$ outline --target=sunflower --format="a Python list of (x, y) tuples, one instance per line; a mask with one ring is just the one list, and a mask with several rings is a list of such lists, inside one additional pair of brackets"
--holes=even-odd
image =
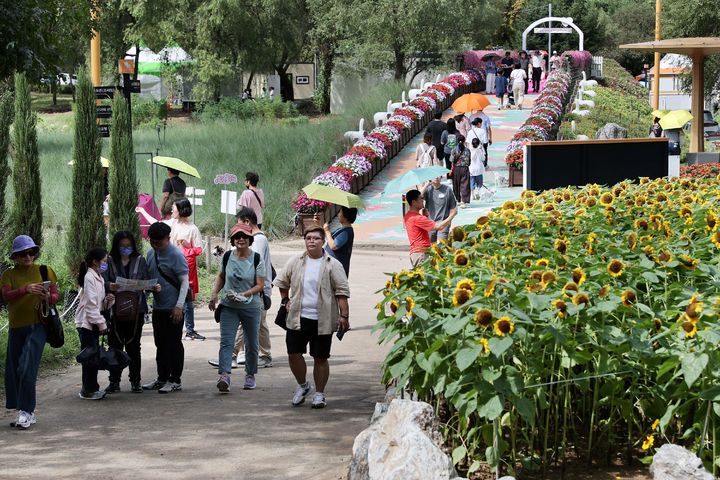
[(683, 206), (678, 212), (679, 215), (684, 218), (692, 215), (692, 210), (689, 208), (685, 206)]
[(621, 276), (624, 273), (625, 265), (620, 259), (614, 259), (609, 262), (607, 266), (607, 270), (612, 277), (617, 278)]
[(417, 303), (410, 297), (406, 297), (405, 300), (406, 312), (407, 310), (408, 315), (411, 315), (414, 307)]
[(600, 188), (596, 185), (592, 185), (588, 190), (588, 194), (592, 196), (596, 196), (600, 195)]
[(474, 316), (474, 320), (477, 325), (481, 327), (486, 328), (492, 323), (493, 317), (492, 313), (489, 309), (484, 308), (476, 310)]
[(515, 208), (515, 204), (513, 201), (509, 200), (508, 200), (504, 202), (501, 207), (502, 210), (514, 210)]
[(608, 294), (610, 290), (610, 286), (609, 285), (605, 285), (599, 289), (598, 294), (599, 298), (604, 298)]
[(390, 305), (390, 309), (392, 313), (396, 313), (399, 307), (399, 305), (397, 301), (395, 300), (391, 300)]
[(666, 264), (670, 262), (673, 258), (672, 253), (667, 250), (663, 250), (658, 254), (657, 258), (658, 262), (662, 264)]
[(549, 212), (554, 210), (555, 208), (554, 204), (552, 203), (547, 203), (543, 205), (542, 210), (544, 212)]
[(483, 338), (479, 338), (478, 342), (482, 347), (482, 353), (488, 354), (490, 351), (487, 339)]
[(478, 228), (480, 228), (487, 224), (489, 221), (489, 217), (487, 216), (481, 216), (479, 217), (478, 217), (475, 223)]
[(683, 314), (684, 320), (689, 321), (695, 324), (699, 319), (703, 311), (703, 304), (699, 302), (691, 302), (686, 308)]
[(718, 218), (714, 212), (710, 211), (711, 212), (708, 212), (705, 218), (706, 223), (709, 230), (714, 230), (716, 227), (718, 222)]
[(394, 285), (392, 280), (387, 280), (385, 285), (385, 289), (384, 289), (386, 293), (390, 291)]
[(552, 306), (558, 310), (558, 316), (561, 318), (565, 318), (567, 315), (567, 306), (566, 302), (561, 299), (557, 299), (552, 301)]
[(678, 259), (684, 268), (688, 270), (694, 270), (699, 264), (699, 260), (691, 257), (685, 254), (678, 255)]
[(532, 260), (528, 259), (527, 258), (524, 262), (524, 266), (527, 268), (528, 268), (532, 267), (533, 263)]
[(666, 194), (662, 192), (659, 192), (656, 196), (656, 200), (660, 202), (663, 202), (667, 201), (668, 198)]
[(661, 420), (657, 419), (652, 423), (651, 428), (652, 430), (656, 430), (659, 426), (660, 425), (660, 421)]
[(459, 227), (454, 227), (452, 230), (452, 237), (453, 241), (457, 242), (461, 242), (465, 240), (467, 236), (466, 232), (461, 228)]
[(549, 266), (549, 260), (545, 258), (541, 258), (536, 261), (536, 266), (545, 268)]
[(462, 278), (457, 284), (456, 288), (459, 289), (464, 289), (473, 292), (476, 287), (476, 285), (474, 281), (470, 279), (466, 278)]
[(585, 282), (586, 278), (586, 273), (580, 267), (576, 267), (572, 272), (572, 278), (573, 282), (579, 286), (580, 286)]
[(606, 207), (612, 205), (615, 197), (614, 197), (613, 193), (609, 192), (605, 192), (599, 197), (599, 202), (601, 205)]
[(720, 248), (720, 230), (715, 230), (710, 236), (711, 241), (716, 247)]
[(540, 283), (528, 283), (526, 286), (526, 290), (531, 293), (537, 293), (544, 289), (545, 287), (547, 287)]
[(548, 271), (543, 272), (541, 276), (541, 282), (545, 288), (551, 283), (555, 281), (556, 277), (555, 273), (551, 270), (546, 270)]
[(562, 291), (564, 295), (570, 298), (575, 294), (573, 293), (578, 293), (578, 288), (576, 284), (572, 282), (567, 282), (563, 287)]
[(526, 190), (521, 193), (521, 198), (532, 198), (536, 197), (536, 193), (534, 191), (528, 190)]
[(650, 245), (647, 245), (643, 247), (642, 250), (649, 259), (651, 259), (655, 252), (654, 249), (654, 247)]
[(434, 255), (442, 258), (442, 249), (441, 244), (437, 243), (433, 243), (431, 247), (431, 251)]
[(585, 304), (585, 305), (589, 304), (589, 298), (587, 294), (583, 293), (578, 293), (572, 297), (572, 303), (576, 305)]
[(472, 294), (472, 291), (467, 289), (458, 287), (454, 292), (452, 302), (455, 307), (458, 307), (466, 303), (470, 298)]
[(456, 251), (454, 258), (454, 263), (459, 266), (466, 266), (468, 263), (468, 258), (465, 250), (460, 249)]
[(588, 208), (594, 207), (597, 203), (596, 199), (593, 197), (588, 197), (585, 202), (585, 203)]
[(542, 279), (542, 273), (539, 271), (533, 271), (530, 275), (530, 279), (533, 280), (541, 281)]
[(689, 321), (684, 321), (681, 326), (686, 336), (687, 337), (691, 338), (695, 336), (698, 330), (697, 329), (697, 324)]
[(627, 289), (629, 290), (624, 290), (621, 296), (622, 301), (625, 306), (629, 307), (636, 303), (637, 299), (636, 295), (634, 291)]
[(493, 232), (488, 229), (486, 229), (482, 231), (481, 235), (481, 239), (483, 240), (487, 240), (493, 237)]
[(503, 336), (508, 335), (514, 332), (515, 328), (513, 323), (508, 316), (503, 316), (496, 321), (494, 325), (494, 330), (495, 334), (499, 336)]
[(556, 239), (554, 242), (554, 248), (561, 254), (566, 254), (569, 242), (567, 240), (563, 239)]
[(634, 225), (635, 229), (637, 229), (648, 230), (649, 226), (647, 219), (643, 218), (641, 218), (634, 221)]
[(628, 236), (627, 239), (627, 243), (628, 247), (631, 251), (635, 250), (635, 249), (637, 245), (637, 235), (635, 232), (631, 232)]
[(661, 320), (656, 318), (656, 319), (653, 320), (654, 327), (656, 332), (659, 332), (662, 326), (662, 322)]
[(484, 290), (484, 297), (489, 297), (493, 295), (494, 294), (497, 281), (496, 279), (491, 279), (486, 286)]

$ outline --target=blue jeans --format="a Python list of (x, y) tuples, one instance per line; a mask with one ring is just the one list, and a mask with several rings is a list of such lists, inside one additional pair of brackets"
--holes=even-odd
[(474, 191), (477, 187), (478, 189), (482, 188), (483, 184), (483, 175), (479, 175), (475, 176), (471, 176), (470, 179), (471, 191)]
[(194, 316), (194, 301), (190, 301), (185, 303), (184, 308), (184, 317), (185, 323), (186, 333), (193, 332), (195, 331)]
[(5, 373), (6, 408), (20, 410), (30, 413), (34, 412), (36, 405), (36, 383), (39, 366), (46, 339), (45, 327), (41, 324), (37, 323), (33, 325), (9, 329)]
[(231, 373), (231, 369), (232, 355), (235, 343), (235, 338), (240, 324), (242, 323), (245, 347), (245, 370), (247, 374), (254, 375), (257, 371), (259, 343), (259, 332), (261, 312), (261, 307), (254, 309), (245, 309), (241, 310), (230, 307), (224, 306), (221, 312), (220, 319), (220, 341), (218, 373)]

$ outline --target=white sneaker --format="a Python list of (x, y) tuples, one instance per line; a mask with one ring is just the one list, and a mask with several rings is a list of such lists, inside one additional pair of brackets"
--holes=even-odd
[(301, 405), (305, 400), (307, 395), (309, 395), (313, 388), (309, 382), (306, 382), (305, 386), (301, 385), (297, 385), (292, 401), (292, 405), (297, 406)]
[(173, 392), (180, 391), (182, 390), (181, 383), (167, 382), (162, 387), (158, 389), (158, 393), (163, 394), (167, 394)]
[[(217, 359), (208, 359), (208, 363), (212, 366), (214, 367), (218, 367), (219, 365), (219, 360)], [(231, 362), (231, 368), (234, 369), (238, 367), (238, 364), (236, 359), (233, 355)]]
[(10, 424), (12, 427), (24, 429), (28, 429), (32, 425), (36, 423), (36, 418), (34, 413), (30, 413), (20, 410), (15, 421)]
[(271, 358), (267, 356), (260, 356), (258, 360), (258, 365), (257, 363), (258, 368), (268, 368), (273, 367), (273, 363)]
[(245, 354), (244, 352), (240, 352), (237, 356), (236, 361), (238, 366), (239, 365), (244, 365), (245, 363)]
[(314, 395), (311, 406), (314, 409), (318, 409), (325, 408), (326, 404), (326, 399), (324, 393), (318, 392), (317, 391)]

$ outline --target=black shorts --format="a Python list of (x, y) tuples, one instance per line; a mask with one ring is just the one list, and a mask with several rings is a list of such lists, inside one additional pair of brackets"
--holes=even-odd
[(307, 353), (307, 344), (310, 344), (309, 354), (314, 358), (321, 359), (329, 359), (332, 340), (332, 334), (324, 335), (318, 335), (318, 321), (304, 318), (301, 318), (301, 330), (292, 330), (288, 329), (286, 332), (286, 345), (288, 354), (302, 354)]

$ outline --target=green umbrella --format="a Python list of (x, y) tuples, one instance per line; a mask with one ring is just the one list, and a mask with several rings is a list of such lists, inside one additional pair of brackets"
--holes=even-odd
[(435, 178), (444, 176), (451, 171), (447, 169), (439, 166), (430, 166), (432, 167), (417, 168), (409, 171), (397, 178), (387, 183), (384, 192), (386, 194), (403, 193), (410, 188)]
[(333, 187), (312, 183), (302, 188), (308, 198), (318, 200), (351, 208), (364, 208), (364, 204), (361, 198), (358, 196), (335, 187)]
[(692, 114), (686, 110), (674, 110), (669, 112), (661, 118), (659, 122), (661, 127), (666, 130), (683, 128), (682, 127), (686, 124), (693, 118)]
[(196, 168), (177, 158), (171, 157), (160, 156), (156, 156), (152, 158), (152, 162), (157, 165), (163, 166), (197, 178), (202, 178)]

